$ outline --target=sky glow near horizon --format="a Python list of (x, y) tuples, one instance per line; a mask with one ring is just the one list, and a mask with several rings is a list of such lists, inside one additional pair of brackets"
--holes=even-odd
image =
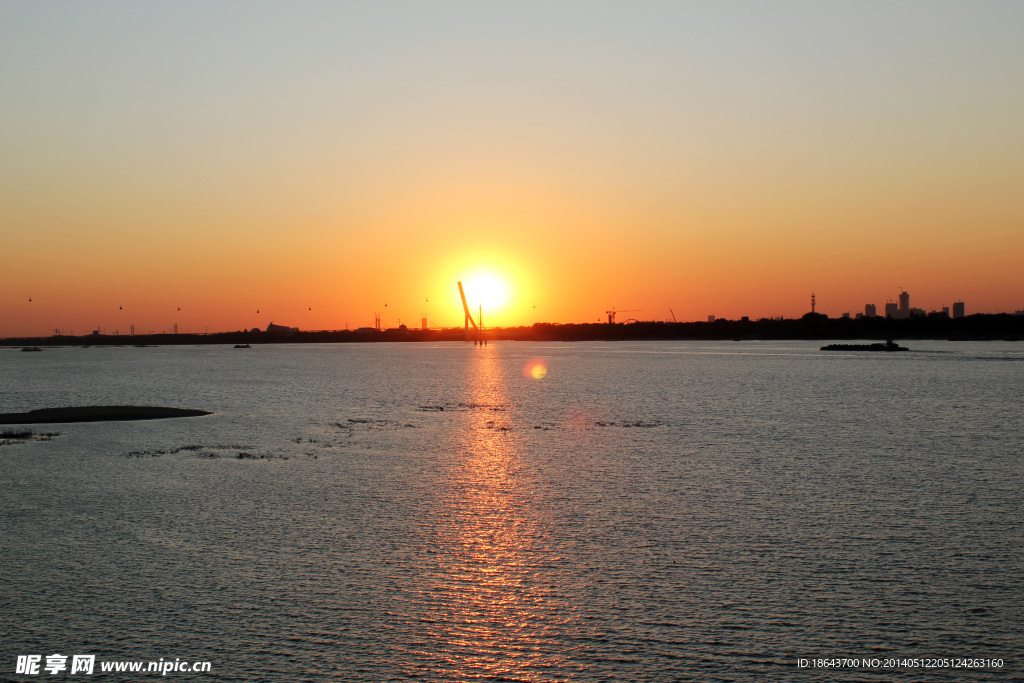
[(487, 326), (603, 320), (613, 307), (650, 320), (754, 317), (805, 314), (815, 291), (819, 311), (835, 316), (911, 292), (911, 305), (932, 310), (963, 299), (969, 313), (1023, 310), (1024, 188), (1024, 4), (1017, 2), (639, 2), (383, 2), (368, 3), (130, 2), (0, 4), (0, 223), (5, 265), (0, 272), (0, 336), (105, 331), (235, 330), (274, 323), (323, 330), (382, 324), (461, 326), (464, 315), (455, 282), (488, 273), (506, 283), (505, 304), (483, 314)]

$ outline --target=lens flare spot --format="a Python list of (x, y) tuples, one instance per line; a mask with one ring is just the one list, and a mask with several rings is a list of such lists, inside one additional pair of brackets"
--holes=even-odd
[(548, 370), (546, 362), (541, 359), (532, 359), (524, 366), (523, 373), (525, 377), (540, 380), (546, 377)]

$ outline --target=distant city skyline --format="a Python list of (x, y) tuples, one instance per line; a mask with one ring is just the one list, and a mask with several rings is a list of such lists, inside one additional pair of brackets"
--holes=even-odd
[[(65, 327), (55, 327), (33, 333), (1, 334), (0, 338), (60, 336), (80, 336), (98, 333), (106, 335), (187, 334), (220, 333), (238, 331), (316, 331), (373, 330), (394, 329), (401, 326), (411, 329), (457, 329), (463, 324), (429, 324), (429, 316), (422, 316), (415, 320), (404, 320), (397, 318), (392, 322), (388, 322), (379, 314), (374, 314), (372, 322), (356, 325), (348, 323), (332, 327), (301, 327), (288, 320), (286, 325), (271, 321), (266, 324), (227, 329), (220, 329), (206, 326), (202, 329), (180, 329), (176, 322), (169, 327), (157, 328), (136, 325), (130, 322), (126, 328), (106, 328), (101, 325), (85, 330), (81, 330)], [(902, 290), (897, 301), (888, 300), (880, 314), (875, 304), (865, 304), (862, 312), (847, 311), (835, 312), (831, 315), (817, 311), (817, 293), (811, 295), (811, 310), (801, 314), (772, 316), (766, 315), (741, 315), (732, 317), (709, 314), (698, 319), (676, 320), (680, 322), (714, 322), (718, 320), (780, 320), (800, 318), (808, 312), (816, 312), (830, 318), (863, 318), (878, 317), (898, 319), (939, 314), (955, 318), (962, 318), (971, 313), (991, 314), (1006, 313), (1024, 316), (1024, 308), (1011, 311), (966, 311), (966, 302), (956, 301), (950, 305), (927, 309), (910, 306), (910, 291)], [(669, 315), (660, 317), (635, 317), (636, 311), (615, 311), (630, 314), (630, 318), (616, 318), (606, 311), (595, 319), (582, 319), (566, 321), (553, 321), (535, 320), (534, 323), (591, 323), (636, 321), (647, 322), (673, 322), (674, 312), (668, 311)], [(521, 325), (496, 323), (487, 327), (516, 327)]]
[(405, 325), (458, 326), (464, 317), (454, 283), (467, 282), (467, 296), (492, 326), (601, 321), (613, 309), (644, 320), (801, 316), (815, 290), (820, 312), (839, 317), (914, 291), (914, 304), (928, 311), (963, 301), (973, 313), (1024, 309), (1024, 201), (1024, 88), (1024, 3), (929, 1), (804, 3), (611, 1), (406, 3), (134, 2), (105, 3), (1, 3), (0, 13), (0, 236), (5, 259), (0, 275), (0, 336), (52, 334), (53, 330), (233, 330), (279, 324), (312, 330)]

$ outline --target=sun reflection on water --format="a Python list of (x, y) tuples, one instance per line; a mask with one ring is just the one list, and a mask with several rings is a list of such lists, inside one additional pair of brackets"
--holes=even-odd
[(419, 584), (421, 635), (411, 656), (420, 662), (414, 668), (420, 676), (426, 666), (433, 677), (461, 680), (479, 677), (500, 677), (512, 680), (550, 680), (553, 671), (566, 661), (569, 649), (563, 637), (573, 611), (549, 545), (550, 533), (534, 504), (535, 484), (528, 475), (511, 424), (515, 414), (497, 349), (476, 349), (467, 372), (470, 403), (478, 409), (460, 414), (454, 451), (449, 462), (448, 485), (439, 519), (433, 520), (435, 553), (430, 573)]

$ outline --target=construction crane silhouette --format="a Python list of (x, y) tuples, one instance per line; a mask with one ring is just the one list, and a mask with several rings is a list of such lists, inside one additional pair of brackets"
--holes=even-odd
[(644, 309), (629, 309), (621, 311), (616, 311), (613, 306), (613, 309), (605, 312), (608, 316), (608, 324), (615, 324), (615, 317), (617, 313), (632, 312), (638, 312)]
[(465, 329), (468, 334), (470, 323), (475, 330), (477, 326), (470, 312), (462, 284), (461, 281), (457, 283), (465, 314)]
[(671, 314), (673, 323), (678, 323), (678, 321), (671, 308), (669, 309)]
[(468, 340), (469, 328), (471, 324), (478, 334), (474, 340), (474, 345), (486, 345), (487, 342), (483, 335), (482, 312), (482, 303), (478, 311), (478, 317), (475, 322), (470, 311), (461, 281), (457, 282), (465, 314), (465, 330)]

